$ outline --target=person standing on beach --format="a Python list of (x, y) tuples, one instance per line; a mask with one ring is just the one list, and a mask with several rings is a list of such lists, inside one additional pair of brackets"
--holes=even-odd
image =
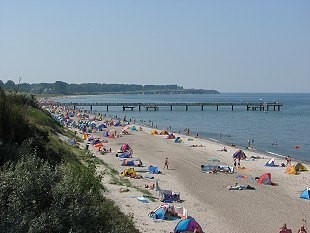
[(291, 157), (290, 156), (286, 156), (288, 157), (284, 157), (286, 158), (286, 163), (287, 161), (286, 166), (291, 166)]
[(169, 170), (168, 165), (169, 165), (168, 158), (165, 159), (164, 168), (163, 169), (167, 168), (167, 170)]

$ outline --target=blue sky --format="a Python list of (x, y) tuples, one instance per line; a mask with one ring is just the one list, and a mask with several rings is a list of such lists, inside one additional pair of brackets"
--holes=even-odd
[(0, 79), (5, 82), (10, 79), (18, 83), (18, 78), (22, 76), (22, 82), (30, 83), (64, 81), (68, 83), (98, 82), (103, 83), (152, 84), (176, 84), (189, 88), (215, 89), (224, 92), (310, 92), (310, 0), (218, 0), (214, 1), (202, 0), (152, 0), (70, 1), (55, 0), (51, 1), (30, 0), (24, 1), (0, 0)]

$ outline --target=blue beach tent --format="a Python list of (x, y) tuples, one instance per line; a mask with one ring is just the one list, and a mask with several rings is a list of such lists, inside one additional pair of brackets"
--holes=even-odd
[(125, 152), (121, 154), (120, 153), (119, 158), (131, 158), (132, 156), (133, 155), (129, 152)]
[(157, 166), (152, 166), (151, 164), (148, 168), (148, 172), (152, 174), (157, 174), (159, 171)]
[(158, 207), (153, 211), (150, 214), (149, 212), (149, 216), (153, 219), (171, 220), (174, 220), (179, 217), (176, 217), (175, 214), (175, 210), (173, 205), (166, 204), (162, 204), (162, 205)]
[(273, 167), (277, 166), (275, 164), (275, 159), (273, 158), (269, 160), (265, 165), (266, 166)]
[(201, 227), (198, 223), (194, 218), (186, 218), (188, 219), (183, 219), (175, 226), (174, 233), (189, 232), (195, 232), (193, 231), (198, 230), (198, 232), (203, 232), (202, 228)]
[(301, 198), (305, 199), (310, 200), (310, 188), (306, 188), (300, 195), (300, 199)]

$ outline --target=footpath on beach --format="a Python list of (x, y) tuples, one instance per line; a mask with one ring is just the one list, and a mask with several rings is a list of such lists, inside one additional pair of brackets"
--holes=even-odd
[(83, 140), (79, 145), (73, 138), (67, 139), (68, 143), (86, 150), (101, 161), (97, 167), (98, 174), (103, 174), (102, 184), (109, 190), (102, 195), (113, 200), (121, 209), (125, 213), (132, 216), (137, 227), (142, 232), (171, 232), (183, 229), (194, 232), (277, 232), (284, 223), (295, 232), (302, 225), (310, 224), (310, 199), (299, 197), (310, 184), (309, 164), (305, 163), (300, 164), (293, 160), (289, 165), (284, 158), (275, 158), (250, 150), (228, 146), (216, 142), (156, 129), (99, 114), (93, 114), (69, 107), (51, 106), (45, 106), (53, 117)]

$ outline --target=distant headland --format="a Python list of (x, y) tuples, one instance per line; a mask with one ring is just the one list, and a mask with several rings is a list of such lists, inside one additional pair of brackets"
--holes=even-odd
[(69, 95), (74, 95), (115, 94), (220, 94), (217, 90), (195, 89), (186, 89), (181, 86), (175, 85), (148, 85), (126, 84), (117, 84), (95, 83), (69, 84), (65, 82), (59, 81), (54, 82), (56, 83), (38, 83), (34, 84), (24, 83), (15, 84), (12, 80), (8, 80), (5, 84), (1, 79), (0, 81), (0, 87), (1, 87), (7, 90), (16, 91), (26, 92), (36, 94), (46, 94)]

